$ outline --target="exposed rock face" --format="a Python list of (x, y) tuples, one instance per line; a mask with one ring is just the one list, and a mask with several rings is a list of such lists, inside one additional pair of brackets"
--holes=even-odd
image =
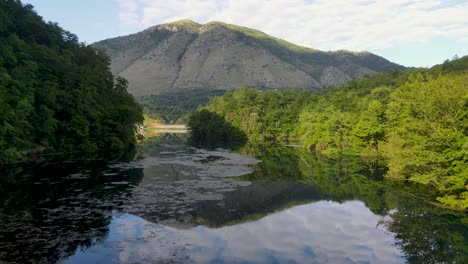
[(218, 22), (214, 22), (203, 25), (187, 20), (152, 27), (136, 34), (104, 40), (92, 45), (104, 49), (110, 56), (112, 61), (111, 66), (113, 73), (128, 79), (130, 92), (136, 96), (150, 95), (168, 92), (182, 91), (188, 89), (220, 89), (231, 90), (243, 87), (253, 87), (269, 89), (285, 89), (318, 90), (331, 85), (335, 86), (360, 76), (403, 67), (368, 52), (355, 53), (346, 51), (324, 52), (299, 46), (267, 35), (259, 31)]
[[(320, 84), (324, 85), (325, 86), (335, 86), (340, 84), (351, 80), (352, 78), (347, 74), (343, 72), (332, 66), (329, 66), (324, 69), (321, 75), (320, 80)], [(368, 72), (371, 74), (372, 72), (373, 71)]]

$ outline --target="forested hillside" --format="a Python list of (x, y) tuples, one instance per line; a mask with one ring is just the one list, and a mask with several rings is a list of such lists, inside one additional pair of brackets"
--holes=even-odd
[(120, 78), (114, 78), (109, 69), (110, 61), (107, 55), (91, 47), (79, 42), (77, 36), (61, 28), (55, 23), (46, 23), (33, 9), (32, 5), (23, 5), (19, 0), (1, 0), (0, 6), (0, 164), (16, 161), (29, 152), (46, 150), (53, 153), (83, 151), (93, 151), (104, 148), (120, 148), (127, 147), (135, 143), (135, 124), (142, 122), (142, 109), (127, 92), (127, 80)]
[(195, 90), (180, 92), (165, 93), (155, 96), (144, 96), (136, 98), (143, 106), (144, 114), (148, 115), (150, 118), (159, 120), (167, 124), (183, 124), (187, 122), (188, 116), (200, 106), (206, 105), (213, 96), (222, 96), (226, 91), (220, 90), (193, 89)]
[[(468, 56), (458, 60), (438, 65), (430, 69), (414, 69), (381, 73), (352, 81), (338, 88), (331, 88), (311, 95), (299, 92), (260, 92), (254, 89), (244, 89), (214, 98), (200, 111), (207, 110), (225, 119), (228, 123), (244, 132), (251, 142), (271, 141), (282, 142), (297, 142), (312, 150), (326, 155), (357, 154), (374, 158), (380, 157), (388, 163), (389, 170), (387, 177), (412, 181), (432, 185), (443, 194), (437, 200), (452, 207), (468, 208), (468, 145), (467, 141), (468, 127)], [(195, 113), (188, 124), (198, 124), (195, 119), (200, 115)], [(208, 129), (201, 125), (191, 127), (194, 131)]]

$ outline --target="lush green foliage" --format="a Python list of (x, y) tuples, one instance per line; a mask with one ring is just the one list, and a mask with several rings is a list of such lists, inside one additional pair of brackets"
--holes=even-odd
[(382, 73), (352, 81), (338, 88), (331, 88), (312, 95), (295, 92), (260, 92), (253, 89), (243, 89), (212, 99), (205, 109), (221, 116), (229, 123), (245, 132), (251, 142), (259, 141), (298, 142), (310, 149), (323, 154), (359, 154), (372, 157), (375, 161), (379, 155), (388, 159), (389, 172), (386, 176), (433, 185), (443, 194), (438, 200), (453, 207), (468, 208), (468, 151), (467, 147), (468, 85), (468, 56), (458, 60), (442, 64), (429, 69), (412, 69)]
[(388, 127), (388, 134), (385, 146), (385, 153), (389, 160), (389, 176), (408, 178), (414, 181), (435, 185), (442, 191), (451, 194), (438, 200), (452, 206), (468, 208), (468, 191), (465, 186), (468, 186), (468, 151), (467, 147), (468, 103), (468, 74), (460, 76), (441, 76), (436, 78), (419, 75), (413, 78), (393, 92), (387, 109)]
[(246, 140), (245, 134), (239, 129), (229, 124), (219, 115), (207, 110), (202, 110), (194, 113), (189, 120), (188, 125), (192, 130), (191, 136), (191, 140), (195, 145), (200, 146), (215, 147), (227, 145), (233, 147), (244, 144)]
[(167, 124), (182, 123), (186, 123), (191, 112), (195, 111), (199, 107), (208, 103), (210, 98), (214, 96), (219, 96), (224, 94), (225, 90), (204, 90), (196, 89), (182, 92), (163, 93), (163, 94), (148, 96), (144, 96), (137, 98), (142, 104), (144, 113), (151, 118), (160, 120)]
[(135, 124), (142, 121), (141, 109), (126, 91), (127, 82), (121, 78), (114, 79), (109, 69), (109, 59), (105, 54), (78, 42), (77, 37), (71, 33), (62, 29), (55, 23), (45, 23), (40, 16), (35, 13), (31, 5), (23, 5), (19, 0), (0, 1), (0, 153), (0, 163), (12, 162), (21, 158), (24, 154), (34, 150), (46, 149), (51, 152), (93, 151), (102, 148), (116, 148), (127, 147), (135, 142), (134, 135)]
[(286, 141), (293, 137), (297, 118), (301, 108), (308, 96), (308, 94), (304, 92), (289, 91), (283, 92), (261, 92), (254, 89), (245, 88), (237, 91), (228, 93), (221, 97), (214, 97), (204, 109), (218, 114), (224, 117), (226, 121), (245, 132), (248, 136), (250, 141), (263, 141), (267, 140), (282, 141)]

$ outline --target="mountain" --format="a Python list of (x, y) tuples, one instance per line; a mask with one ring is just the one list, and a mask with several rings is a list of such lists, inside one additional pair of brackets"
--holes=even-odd
[(352, 52), (348, 51), (326, 52), (299, 46), (268, 35), (260, 31), (219, 22), (212, 22), (202, 25), (189, 20), (182, 20), (176, 22), (154, 26), (135, 34), (105, 40), (92, 44), (97, 48), (104, 49), (112, 59), (111, 68), (112, 72), (129, 80), (129, 92), (136, 96), (141, 96), (195, 89), (216, 89), (231, 90), (243, 87), (251, 87), (275, 89), (287, 89), (318, 90), (331, 85), (337, 85), (367, 74), (373, 74), (377, 72), (405, 68), (369, 52)]

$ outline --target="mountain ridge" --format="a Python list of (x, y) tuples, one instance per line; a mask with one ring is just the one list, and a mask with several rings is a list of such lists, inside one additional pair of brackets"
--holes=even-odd
[(359, 52), (343, 51), (328, 52), (300, 46), (269, 35), (261, 31), (217, 21), (201, 24), (188, 20), (181, 20), (153, 26), (134, 34), (104, 40), (91, 44), (97, 48), (103, 49), (110, 55), (112, 72), (129, 80), (129, 91), (136, 96), (153, 95), (168, 92), (175, 92), (193, 89), (216, 89), (233, 90), (243, 87), (254, 87), (268, 89), (296, 89), (312, 91), (319, 90), (331, 85), (335, 86), (364, 75), (395, 69), (405, 68), (367, 51)]

